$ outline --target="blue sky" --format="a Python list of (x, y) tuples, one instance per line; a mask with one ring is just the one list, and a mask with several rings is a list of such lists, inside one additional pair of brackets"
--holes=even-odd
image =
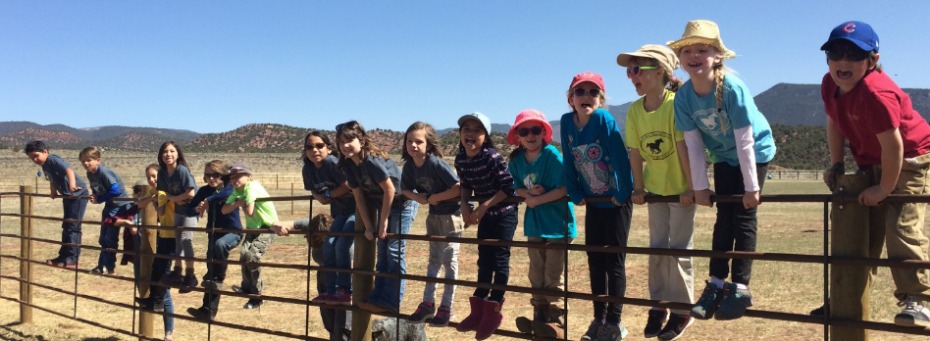
[(415, 120), (424, 120), (439, 128), (452, 127), (460, 114), (481, 110), (496, 123), (511, 123), (519, 110), (536, 107), (552, 121), (568, 110), (564, 95), (573, 74), (587, 70), (604, 75), (610, 104), (617, 105), (636, 99), (636, 93), (615, 60), (617, 53), (631, 51), (646, 43), (661, 43), (679, 38), (687, 20), (702, 18), (718, 22), (725, 45), (737, 53), (737, 58), (727, 61), (756, 95), (777, 83), (818, 83), (827, 69), (819, 47), (834, 26), (848, 19), (870, 22), (881, 38), (881, 63), (901, 87), (928, 88), (930, 46), (925, 25), (929, 1), (708, 1), (668, 2), (672, 7), (655, 7), (656, 2), (589, 1), (39, 1), (0, 1), (0, 121), (27, 120), (43, 124), (61, 123), (78, 128), (117, 125), (186, 129), (204, 133), (228, 131), (249, 123), (278, 123), (301, 127), (330, 129), (344, 120), (357, 119), (367, 127), (403, 130)]

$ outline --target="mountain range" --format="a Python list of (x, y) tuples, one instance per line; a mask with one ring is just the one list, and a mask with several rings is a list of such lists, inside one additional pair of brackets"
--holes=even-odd
[[(162, 142), (172, 140), (184, 145), (186, 150), (195, 151), (239, 152), (293, 152), (301, 149), (301, 139), (307, 131), (317, 127), (299, 127), (270, 123), (257, 123), (247, 124), (228, 132), (204, 134), (188, 130), (168, 129), (144, 127), (106, 126), (91, 128), (75, 128), (60, 124), (42, 125), (25, 121), (0, 122), (0, 147), (18, 149), (30, 140), (43, 140), (59, 149), (79, 149), (92, 144), (110, 149), (145, 151), (156, 151)], [(825, 121), (819, 85), (811, 84), (793, 84), (779, 83), (754, 97), (756, 104), (772, 125), (797, 126), (822, 126)], [(389, 152), (400, 153), (402, 132), (373, 128), (370, 132), (376, 145)], [(915, 108), (925, 119), (930, 118), (930, 89), (904, 89), (910, 96)], [(628, 102), (621, 105), (609, 106), (609, 110), (623, 130), (627, 108), (632, 104)], [(503, 134), (511, 128), (509, 124), (493, 123), (492, 134), (500, 147), (503, 140)], [(447, 128), (436, 131), (447, 140), (458, 133), (455, 128)], [(551, 121), (554, 136), (559, 136), (560, 125), (558, 119)], [(457, 145), (453, 142), (446, 150), (447, 155), (453, 152)]]

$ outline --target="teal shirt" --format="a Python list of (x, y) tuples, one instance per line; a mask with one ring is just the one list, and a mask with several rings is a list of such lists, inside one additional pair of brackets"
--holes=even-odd
[[(246, 228), (253, 229), (271, 227), (269, 226), (278, 221), (278, 217), (273, 202), (269, 201), (255, 202), (259, 198), (266, 198), (270, 196), (264, 187), (259, 183), (255, 181), (250, 181), (241, 189), (235, 188), (230, 196), (226, 199), (226, 204), (231, 204), (240, 199), (245, 199), (246, 204), (254, 203), (254, 213), (251, 217), (245, 215)], [(245, 213), (244, 208), (241, 212)]]
[[(553, 145), (546, 145), (541, 151), (538, 157), (531, 163), (527, 162), (522, 149), (518, 151), (508, 165), (509, 170), (514, 179), (514, 189), (525, 189), (537, 184), (542, 185), (547, 192), (564, 186), (563, 164), (560, 152)], [(567, 236), (574, 239), (577, 235), (574, 208), (571, 202), (554, 201), (531, 208), (526, 208), (524, 218), (524, 235), (530, 237), (553, 238), (563, 238)]]

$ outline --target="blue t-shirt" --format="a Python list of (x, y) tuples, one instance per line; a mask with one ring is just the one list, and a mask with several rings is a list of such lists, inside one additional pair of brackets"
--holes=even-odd
[[(564, 186), (563, 164), (561, 154), (553, 145), (546, 145), (535, 160), (530, 163), (526, 161), (524, 150), (520, 149), (510, 161), (508, 168), (514, 179), (514, 189), (527, 189), (534, 185), (541, 185), (548, 192), (560, 187)], [(571, 202), (552, 201), (532, 208), (526, 207), (524, 218), (524, 234), (529, 237), (556, 238), (563, 238), (567, 236), (573, 238), (577, 236), (575, 220), (574, 207)]]
[[(157, 175), (157, 183), (156, 188), (161, 191), (165, 191), (170, 196), (175, 196), (196, 188), (196, 183), (192, 175), (186, 166), (178, 164), (174, 173), (169, 176), (167, 171), (160, 168)], [(175, 205), (175, 212), (191, 216), (196, 216), (196, 214), (191, 215), (187, 207), (188, 203)]]
[[(327, 196), (328, 193), (337, 188), (342, 184), (346, 182), (346, 178), (342, 171), (338, 170), (338, 160), (334, 155), (330, 155), (323, 159), (321, 167), (317, 168), (312, 162), (305, 162), (302, 171), (303, 180), (305, 189), (319, 195)], [(331, 215), (338, 216), (351, 215), (355, 213), (355, 202), (352, 196), (347, 195), (337, 199), (332, 199), (330, 202)]]
[(776, 151), (771, 129), (766, 119), (756, 106), (754, 100), (745, 84), (733, 74), (727, 74), (724, 79), (723, 107), (718, 109), (714, 90), (702, 97), (696, 94), (691, 80), (687, 81), (677, 92), (674, 100), (676, 128), (684, 132), (698, 129), (701, 134), (705, 147), (709, 150), (712, 163), (725, 162), (732, 166), (739, 166), (734, 129), (752, 126), (756, 163), (766, 163), (772, 160)]
[(206, 227), (210, 227), (226, 229), (242, 229), (242, 225), (239, 213), (241, 209), (237, 208), (228, 214), (222, 214), (222, 209), (227, 199), (233, 192), (233, 185), (228, 185), (218, 190), (208, 185), (200, 187), (193, 198), (188, 204), (188, 216), (197, 215), (196, 208), (201, 202), (206, 200), (208, 206), (205, 212), (207, 213), (207, 222)]
[[(427, 154), (424, 164), (419, 168), (412, 160), (405, 163), (403, 168), (401, 186), (403, 190), (410, 190), (418, 193), (431, 195), (443, 192), (447, 190), (459, 182), (459, 178), (448, 164), (440, 158), (432, 154)], [(456, 213), (460, 211), (460, 207), (459, 202), (444, 202), (437, 205), (430, 205), (429, 213), (446, 215)]]
[(51, 182), (62, 196), (84, 196), (88, 195), (87, 187), (85, 183), (80, 177), (75, 174), (75, 186), (80, 188), (80, 190), (71, 194), (66, 170), (70, 167), (69, 163), (59, 156), (54, 154), (49, 154), (45, 163), (41, 166), (46, 179)]
[(88, 181), (97, 202), (105, 202), (103, 212), (106, 217), (113, 217), (120, 208), (127, 208), (131, 205), (131, 201), (120, 201), (116, 202), (111, 199), (116, 198), (130, 198), (120, 177), (107, 167), (102, 164), (98, 164), (98, 167), (95, 173), (87, 172)]
[[(399, 168), (391, 158), (385, 159), (378, 156), (369, 156), (360, 165), (356, 165), (351, 159), (345, 159), (345, 164), (342, 168), (347, 180), (349, 187), (353, 189), (360, 188), (367, 195), (383, 195), (384, 193), (379, 184), (386, 179), (390, 179), (395, 189), (395, 194), (400, 194), (400, 179), (401, 173)], [(381, 199), (369, 199), (369, 209), (379, 209), (381, 206)], [(404, 204), (405, 200), (398, 200), (394, 199), (392, 206), (394, 208), (402, 208)]]
[[(575, 112), (565, 113), (561, 118), (561, 136), (565, 175), (565, 184), (568, 195), (575, 204), (589, 196), (610, 196), (620, 203), (626, 202), (630, 199), (633, 188), (633, 182), (628, 153), (615, 120), (606, 109), (597, 109), (592, 114), (585, 126), (580, 131), (574, 121)], [(600, 208), (615, 207), (611, 202), (589, 203)]]

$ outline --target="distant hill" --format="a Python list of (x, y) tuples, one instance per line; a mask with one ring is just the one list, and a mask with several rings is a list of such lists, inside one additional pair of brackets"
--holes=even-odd
[[(302, 146), (301, 139), (311, 129), (271, 123), (259, 123), (247, 124), (228, 132), (211, 134), (201, 134), (193, 131), (144, 127), (106, 126), (80, 129), (58, 124), (43, 125), (24, 121), (0, 122), (0, 147), (18, 149), (28, 141), (38, 139), (44, 140), (57, 149), (78, 149), (91, 145), (124, 150), (154, 151), (166, 140), (175, 140), (191, 151), (242, 152), (269, 152), (298, 153)], [(825, 159), (824, 114), (818, 85), (780, 83), (754, 97), (757, 105), (772, 125), (779, 151), (772, 163), (781, 167), (814, 169), (822, 167)], [(390, 153), (401, 154), (403, 132), (371, 128), (370, 133), (376, 145)], [(903, 89), (909, 94), (916, 109), (926, 119), (930, 118), (930, 89)], [(458, 133), (455, 127), (438, 129), (444, 155), (453, 156), (458, 148)], [(492, 139), (503, 154), (509, 154), (510, 149), (505, 140), (505, 134), (510, 128), (509, 123), (492, 123)], [(608, 109), (624, 133), (626, 112), (631, 102), (618, 105), (611, 105)], [(560, 135), (560, 113), (549, 113), (554, 136)], [(499, 121), (511, 122), (512, 117), (494, 117)]]

